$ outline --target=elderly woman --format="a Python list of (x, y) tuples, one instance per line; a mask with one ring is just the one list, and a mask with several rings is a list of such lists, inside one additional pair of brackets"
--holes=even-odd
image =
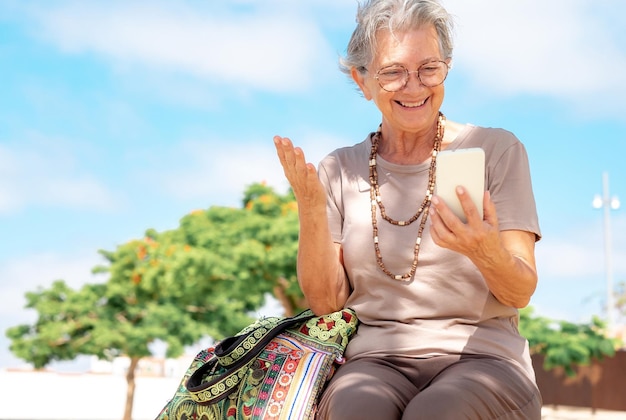
[[(437, 0), (369, 0), (358, 8), (357, 25), (341, 65), (367, 99), (374, 102), (383, 116), (379, 128), (355, 146), (338, 149), (322, 160), (317, 171), (287, 137), (274, 137), (278, 156), (298, 202), (300, 226), (298, 274), (301, 287), (313, 312), (322, 315), (348, 306), (356, 311), (361, 323), (346, 352), (347, 362), (340, 367), (321, 398), (318, 417), (324, 419), (540, 419), (541, 397), (535, 382), (527, 342), (518, 332), (518, 309), (526, 306), (538, 283), (533, 248), (540, 235), (525, 148), (509, 131), (448, 122), (440, 111), (444, 96), (444, 83), (452, 61), (451, 17)], [(438, 151), (479, 147), (485, 151), (485, 187), (482, 216), (463, 187), (456, 190), (467, 220), (464, 224), (434, 192), (436, 161)]]

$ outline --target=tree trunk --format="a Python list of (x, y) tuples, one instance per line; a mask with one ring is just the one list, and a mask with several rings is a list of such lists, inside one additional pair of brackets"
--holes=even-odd
[(295, 296), (290, 296), (287, 292), (289, 286), (288, 282), (283, 276), (277, 279), (275, 286), (273, 290), (274, 297), (279, 301), (284, 309), (284, 316), (290, 317), (295, 315), (296, 308), (307, 308), (307, 303), (305, 298), (299, 298)]
[(130, 365), (127, 372), (126, 376), (127, 382), (127, 390), (125, 406), (124, 415), (123, 420), (132, 420), (133, 403), (134, 399), (135, 387), (135, 372), (139, 362), (140, 358), (138, 357), (130, 357)]
[(295, 310), (291, 302), (284, 289), (284, 286), (280, 282), (281, 279), (279, 279), (278, 284), (274, 287), (273, 291), (274, 297), (278, 300), (282, 307), (283, 307), (284, 311), (283, 316), (293, 316)]

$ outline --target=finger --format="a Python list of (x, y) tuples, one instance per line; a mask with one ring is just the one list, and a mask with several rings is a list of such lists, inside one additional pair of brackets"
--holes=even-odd
[(440, 237), (439, 232), (443, 223), (436, 210), (433, 206), (429, 210), (429, 214), (431, 223), (430, 230), (431, 237), (436, 245), (442, 246)]
[(292, 149), (290, 153), (287, 153), (287, 160), (289, 163), (292, 174), (295, 177), (301, 182), (307, 182), (308, 172), (307, 163), (305, 159), (303, 151), (300, 148), (296, 147)]
[(297, 160), (296, 153), (296, 147), (290, 142), (287, 144), (283, 143), (283, 147), (284, 159), (285, 163), (289, 166), (295, 166), (295, 164)]
[(457, 186), (455, 191), (456, 193), (467, 220), (468, 224), (474, 224), (481, 223), (482, 219), (480, 215), (477, 207), (465, 188), (461, 186)]
[(483, 198), (484, 220), (490, 225), (497, 228), (498, 226), (498, 221), (496, 208), (494, 203), (491, 199), (489, 191), (486, 191)]
[(286, 160), (286, 155), (289, 150), (293, 148), (293, 146), (289, 138), (283, 137), (277, 135), (273, 138), (277, 154), (282, 165), (285, 166)]
[(305, 170), (306, 162), (303, 150), (299, 147), (294, 147), (292, 150), (292, 154), (293, 162), (296, 167), (301, 170)]
[(290, 139), (278, 136), (274, 136), (274, 141), (279, 159), (285, 174), (289, 181), (293, 184), (293, 182), (298, 175), (298, 171), (304, 171), (304, 165), (306, 164), (304, 154), (301, 148), (294, 146)]
[[(432, 206), (429, 210), (429, 214), (431, 221), (430, 231), (434, 242), (438, 245), (446, 248), (453, 239), (454, 241), (454, 233), (449, 228), (441, 214), (437, 209), (436, 206)], [(442, 209), (445, 214), (445, 211), (449, 212), (451, 217), (456, 219), (460, 223), (459, 219), (443, 203), (444, 208)], [(433, 204), (441, 205), (443, 200), (433, 198)]]
[(277, 150), (282, 150), (286, 148), (293, 147), (292, 143), (290, 139), (286, 137), (283, 137), (276, 135), (273, 138), (274, 143)]
[(463, 223), (441, 198), (437, 196), (433, 196), (431, 200), (431, 210), (433, 206), (436, 211), (436, 215), (441, 222), (447, 230), (454, 231), (464, 224)]
[(315, 165), (311, 163), (305, 163), (304, 171), (306, 175), (306, 183), (310, 186), (311, 190), (316, 190), (320, 186), (321, 186)]

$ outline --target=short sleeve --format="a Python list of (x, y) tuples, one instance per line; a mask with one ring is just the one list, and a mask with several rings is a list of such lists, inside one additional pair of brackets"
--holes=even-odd
[(326, 191), (326, 202), (328, 222), (332, 240), (337, 243), (341, 243), (342, 237), (342, 229), (344, 216), (341, 189), (341, 177), (339, 164), (335, 156), (329, 155), (322, 160), (318, 166), (318, 175), (320, 180)]
[(489, 130), (505, 137), (509, 137), (508, 141), (498, 142), (502, 147), (494, 147), (492, 153), (487, 162), (487, 188), (496, 207), (500, 230), (521, 230), (531, 232), (536, 235), (536, 240), (540, 239), (541, 235), (531, 179), (528, 156), (524, 145), (511, 133), (504, 130)]

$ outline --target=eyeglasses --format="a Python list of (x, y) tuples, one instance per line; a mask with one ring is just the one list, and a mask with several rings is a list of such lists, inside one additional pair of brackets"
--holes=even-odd
[(447, 76), (449, 68), (448, 64), (443, 61), (432, 61), (422, 64), (416, 71), (410, 71), (401, 65), (393, 65), (379, 69), (376, 73), (375, 77), (382, 89), (389, 92), (395, 92), (403, 89), (407, 84), (411, 73), (416, 73), (421, 84), (427, 87), (434, 87), (443, 83)]

